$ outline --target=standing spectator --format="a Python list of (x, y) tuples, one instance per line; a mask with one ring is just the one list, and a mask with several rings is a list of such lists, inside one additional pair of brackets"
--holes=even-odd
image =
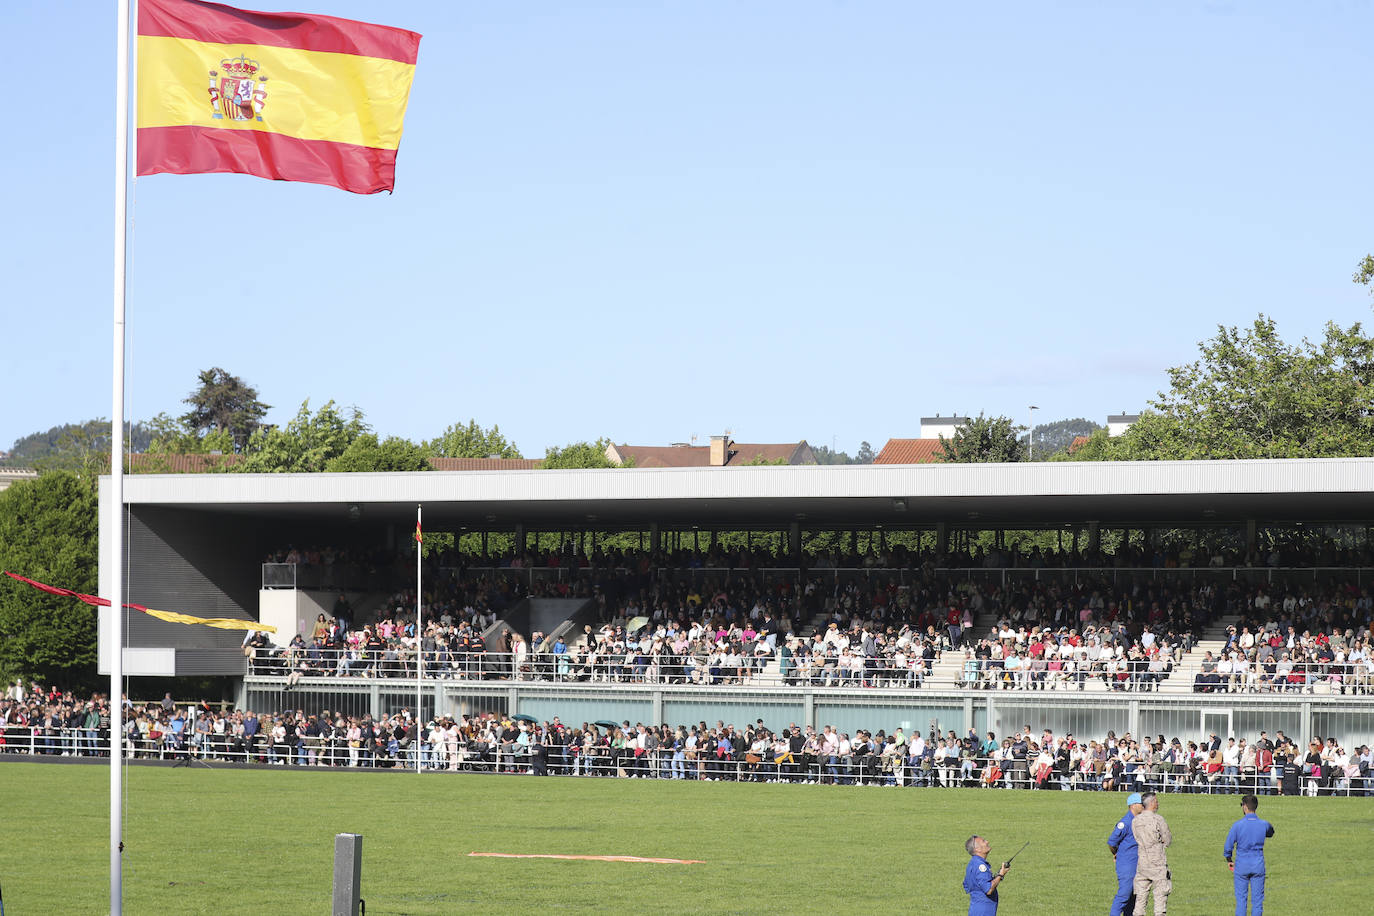
[(250, 710), (246, 714), (243, 720), (242, 740), (245, 757), (245, 762), (251, 762), (256, 753), (257, 743), (260, 739), (261, 725), (254, 712)]

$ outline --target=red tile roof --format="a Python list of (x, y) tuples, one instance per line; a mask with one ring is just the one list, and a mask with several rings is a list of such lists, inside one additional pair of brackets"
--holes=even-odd
[(466, 458), (432, 457), (429, 462), (435, 470), (444, 471), (505, 470), (520, 470), (537, 469), (543, 464), (541, 459)]
[(937, 463), (941, 461), (942, 451), (940, 438), (922, 438), (900, 439), (894, 438), (888, 440), (874, 460), (873, 464), (908, 464)]
[(205, 473), (230, 468), (241, 462), (242, 456), (235, 454), (209, 454), (199, 453), (185, 454), (135, 453), (130, 455), (129, 469), (131, 473), (165, 474), (184, 473)]
[[(204, 473), (234, 467), (242, 461), (242, 456), (235, 454), (222, 455), (137, 453), (132, 455), (130, 465), (132, 473)], [(459, 458), (432, 457), (429, 462), (435, 470), (447, 471), (500, 470), (517, 470), (536, 469), (542, 465), (542, 459)]]
[[(625, 460), (633, 459), (635, 468), (710, 467), (710, 446), (645, 446), (615, 445), (615, 450)], [(803, 464), (815, 464), (814, 456), (806, 442), (759, 444), (731, 442), (725, 466), (744, 466), (757, 460), (764, 463)]]

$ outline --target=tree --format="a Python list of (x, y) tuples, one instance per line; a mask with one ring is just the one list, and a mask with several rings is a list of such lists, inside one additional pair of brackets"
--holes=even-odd
[(602, 438), (593, 443), (581, 442), (571, 443), (562, 447), (549, 447), (546, 451), (546, 455), (541, 466), (542, 469), (565, 469), (626, 467), (631, 465), (616, 465), (607, 458), (606, 452), (611, 444), (609, 438)]
[(429, 461), (430, 452), (427, 446), (415, 444), (403, 438), (392, 436), (380, 442), (374, 433), (368, 432), (362, 434), (352, 441), (342, 454), (327, 461), (324, 469), (331, 472), (427, 471), (434, 469)]
[(1328, 322), (1321, 342), (1283, 343), (1273, 320), (1261, 314), (1249, 329), (1219, 327), (1217, 336), (1200, 344), (1200, 359), (1169, 370), (1170, 388), (1151, 402), (1152, 409), (1120, 437), (1097, 436), (1072, 456), (1081, 460), (1163, 460), (1365, 456), (1374, 454), (1374, 342), (1357, 323), (1346, 329)]
[[(20, 481), (0, 493), (0, 568), (92, 595), (97, 592), (97, 499), (93, 479), (83, 479), (67, 471), (54, 471), (34, 480)], [(96, 610), (74, 599), (45, 594), (6, 577), (0, 585), (0, 671), (5, 677), (26, 676), (71, 686), (94, 684), (96, 670)]]
[(826, 446), (813, 446), (812, 450), (818, 464), (823, 465), (845, 465), (855, 463), (853, 458), (846, 452), (834, 450)]
[(474, 419), (470, 419), (466, 425), (454, 424), (445, 429), (439, 438), (426, 443), (435, 456), (454, 458), (486, 458), (491, 457), (517, 459), (523, 457), (515, 444), (506, 440), (496, 424), (488, 430), (479, 426)]
[(1019, 440), (1019, 434), (1026, 428), (1015, 425), (1013, 421), (1005, 416), (989, 418), (980, 413), (978, 417), (960, 426), (951, 438), (940, 435), (941, 450), (939, 460), (952, 463), (978, 463), (1019, 462), (1027, 460), (1026, 449)]
[(164, 412), (154, 417), (147, 425), (153, 435), (146, 453), (157, 455), (208, 454), (212, 453), (231, 454), (242, 450), (237, 447), (229, 430), (212, 430), (202, 433), (188, 427), (182, 418), (173, 418)]
[[(0, 461), (0, 466), (23, 467), (52, 470), (59, 469), (77, 470), (103, 462), (105, 466), (102, 472), (108, 472), (111, 424), (106, 419), (94, 419), (80, 423), (69, 423), (23, 437), (15, 442), (8, 457)], [(151, 440), (150, 429), (142, 423), (126, 424), (125, 447), (135, 452), (145, 450)]]
[(32, 460), (32, 466), (41, 473), (68, 471), (90, 480), (110, 471), (111, 425), (101, 418), (81, 424), (68, 424), (61, 428), (54, 447), (43, 455)]
[(1374, 256), (1370, 255), (1366, 255), (1358, 265), (1357, 270), (1352, 279), (1355, 283), (1371, 287), (1371, 293), (1374, 294)]
[(364, 434), (371, 432), (359, 408), (351, 407), (346, 418), (331, 399), (312, 415), (307, 398), (285, 430), (275, 427), (259, 427), (252, 435), (245, 450), (247, 457), (233, 470), (250, 473), (297, 472), (323, 472), (330, 461), (343, 455), (354, 441)]
[[(1078, 437), (1091, 437), (1102, 426), (1084, 418), (1073, 418), (1037, 425), (1034, 429), (1034, 452), (1037, 459), (1042, 460), (1068, 449)], [(1029, 448), (1030, 440), (1027, 436), (1022, 438)]]
[(825, 446), (811, 446), (818, 465), (827, 465), (870, 464), (877, 456), (869, 442), (863, 441), (855, 456), (850, 456), (847, 452), (837, 451)]
[(270, 406), (259, 401), (257, 390), (220, 368), (216, 367), (198, 373), (199, 387), (183, 400), (192, 408), (180, 418), (186, 430), (198, 437), (214, 431), (228, 431), (236, 452), (244, 451), (253, 433), (262, 426), (261, 422)]

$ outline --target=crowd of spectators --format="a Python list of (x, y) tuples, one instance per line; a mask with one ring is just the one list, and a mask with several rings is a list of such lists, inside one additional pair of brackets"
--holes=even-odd
[[(415, 677), (418, 650), (430, 677), (749, 685), (769, 670), (774, 681), (793, 686), (917, 687), (928, 682), (938, 661), (954, 651), (960, 663), (945, 685), (977, 689), (1082, 690), (1090, 686), (1125, 691), (1156, 689), (1181, 664), (1210, 622), (1235, 614), (1244, 622), (1224, 664), (1203, 658), (1196, 689), (1292, 689), (1324, 680), (1343, 690), (1368, 690), (1370, 593), (1354, 574), (1285, 582), (1176, 573), (1178, 556), (1160, 555), (1160, 569), (1076, 571), (1072, 576), (1015, 579), (944, 576), (933, 560), (896, 552), (866, 555), (872, 565), (845, 577), (824, 572), (830, 562), (853, 562), (859, 558), (819, 556), (813, 568), (770, 574), (763, 553), (560, 553), (502, 559), (512, 569), (526, 562), (576, 567), (578, 576), (555, 583), (504, 578), (490, 567), (445, 568), (425, 585), (423, 634), (416, 640), (414, 592), (395, 592), (359, 627), (345, 595), (312, 628), (279, 647), (258, 633), (248, 645), (256, 673), (286, 673), (292, 685), (305, 676)], [(558, 638), (507, 632), (492, 646), (481, 634), (514, 600), (553, 588), (594, 600), (603, 625)], [(1355, 561), (1363, 555), (1335, 551), (1315, 559)], [(889, 563), (921, 560), (896, 575)], [(981, 562), (1009, 562), (994, 551)], [(1029, 562), (1067, 559), (1030, 554)], [(1268, 560), (1285, 559), (1277, 549)]]
[(21, 678), (7, 686), (0, 701), (0, 750), (11, 752), (66, 754), (70, 756), (94, 756), (102, 739), (106, 748), (111, 720), (108, 697), (96, 693), (84, 699), (52, 686), (46, 688), (34, 681), (26, 685)]
[[(721, 721), (680, 726), (602, 722), (566, 726), (557, 718), (543, 724), (494, 716), (463, 717), (428, 723), (421, 765), (437, 768), (490, 768), (498, 771), (633, 778), (656, 778), (867, 785), (1070, 790), (1288, 794), (1372, 794), (1371, 751), (1366, 745), (1348, 752), (1335, 738), (1314, 738), (1305, 754), (1280, 731), (1271, 739), (1264, 731), (1247, 747), (1246, 739), (1184, 741), (1109, 732), (1104, 738), (1077, 741), (1071, 733), (1057, 738), (1048, 728), (1035, 735), (1029, 726), (999, 741), (995, 733), (979, 734), (857, 730), (853, 736), (827, 725), (819, 730), (794, 724), (771, 731), (761, 719), (742, 728)], [(428, 746), (443, 749), (439, 755), (426, 756)]]
[[(1268, 617), (1247, 617), (1237, 626), (1228, 626), (1226, 643), (1219, 652), (1206, 651), (1193, 682), (1195, 693), (1276, 693), (1325, 691), (1338, 694), (1368, 695), (1374, 687), (1374, 647), (1369, 626), (1369, 597), (1367, 592), (1359, 597), (1352, 627), (1338, 624), (1299, 631), (1284, 612)], [(1294, 600), (1290, 594), (1284, 603)]]
[[(570, 542), (563, 550), (478, 556), (448, 554), (427, 559), (425, 604), (436, 615), (445, 611), (455, 616), (499, 612), (522, 596), (594, 598), (602, 621), (643, 615), (685, 624), (705, 609), (743, 614), (758, 604), (796, 634), (830, 615), (838, 620), (855, 615), (919, 628), (947, 626), (950, 602), (967, 601), (977, 614), (985, 604), (1017, 623), (1083, 626), (1120, 620), (1135, 625), (1168, 623), (1182, 634), (1235, 600), (1230, 587), (1245, 588), (1220, 576), (1208, 580), (1201, 570), (1222, 567), (1259, 571), (1298, 568), (1374, 565), (1368, 550), (1339, 549), (1328, 542), (1317, 546), (1276, 545), (1241, 557), (1219, 550), (1203, 553), (1188, 545), (1171, 550), (1126, 547), (1109, 556), (1079, 551), (976, 549), (959, 554), (894, 548), (856, 553), (824, 551), (797, 559), (766, 550), (575, 550)], [(328, 548), (287, 549), (272, 555), (309, 566), (311, 558), (328, 554)], [(1039, 577), (992, 575), (1007, 570), (1049, 571)], [(413, 609), (413, 602), (398, 604), (400, 613)], [(1215, 583), (1203, 589), (1192, 585), (1203, 580)], [(1264, 581), (1247, 575), (1243, 582)], [(1154, 595), (1141, 594), (1151, 585)]]
[[(1083, 739), (1026, 726), (1011, 735), (859, 729), (852, 735), (827, 725), (820, 729), (794, 724), (769, 728), (761, 718), (740, 728), (725, 722), (672, 725), (605, 721), (577, 723), (490, 714), (434, 717), (419, 727), (407, 708), (376, 720), (371, 716), (288, 708), (270, 714), (175, 703), (168, 694), (159, 703), (126, 704), (124, 746), (128, 758), (224, 761), (307, 767), (414, 768), (604, 777), (820, 783), (893, 786), (1221, 793), (1374, 795), (1374, 756), (1367, 745), (1347, 749), (1336, 737), (1313, 737), (1304, 748), (1280, 731), (1251, 738), (1212, 734), (1200, 740), (1122, 734)], [(102, 756), (107, 745), (110, 720), (107, 698), (97, 693), (84, 700), (65, 692), (17, 683), (0, 702), (1, 752), (53, 756)]]

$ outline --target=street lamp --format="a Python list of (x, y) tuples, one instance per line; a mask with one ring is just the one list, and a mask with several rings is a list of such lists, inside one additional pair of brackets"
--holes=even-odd
[(1035, 405), (1028, 406), (1029, 418), (1028, 460), (1033, 460), (1034, 424), (1034, 412), (1040, 408)]

